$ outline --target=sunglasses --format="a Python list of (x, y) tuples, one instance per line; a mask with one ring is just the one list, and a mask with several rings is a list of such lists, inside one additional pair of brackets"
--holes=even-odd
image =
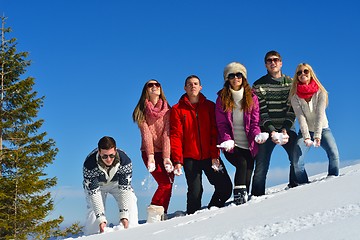
[(270, 63), (269, 64), (273, 62), (276, 63), (277, 63), (281, 60), (278, 58), (268, 58), (267, 60), (266, 58), (266, 63)]
[(110, 154), (110, 155), (105, 154), (100, 157), (104, 160), (108, 159), (109, 156), (111, 159), (115, 158), (115, 155), (114, 154)]
[(147, 86), (149, 88), (155, 87), (153, 86), (160, 87), (161, 86), (160, 83), (156, 82), (157, 83), (148, 83)]
[(309, 70), (307, 69), (302, 70), (304, 71), (300, 70), (296, 73), (298, 75), (296, 76), (300, 76), (303, 74), (301, 73), (308, 74), (309, 74)]
[(228, 74), (228, 77), (226, 77), (230, 80), (234, 79), (236, 77), (240, 79), (241, 78), (243, 78), (243, 74), (240, 72), (236, 73), (232, 73)]

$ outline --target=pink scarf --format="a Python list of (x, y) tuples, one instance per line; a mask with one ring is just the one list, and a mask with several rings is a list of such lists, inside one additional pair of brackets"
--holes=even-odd
[(310, 84), (304, 84), (298, 83), (297, 88), (297, 94), (300, 98), (307, 99), (311, 99), (311, 98), (319, 89), (319, 88), (316, 82), (312, 79), (311, 79), (309, 83)]
[(161, 117), (163, 117), (165, 114), (169, 109), (168, 105), (166, 101), (164, 103), (162, 99), (159, 99), (155, 106), (154, 106), (152, 102), (146, 99), (145, 102), (145, 112), (147, 121), (154, 121)]

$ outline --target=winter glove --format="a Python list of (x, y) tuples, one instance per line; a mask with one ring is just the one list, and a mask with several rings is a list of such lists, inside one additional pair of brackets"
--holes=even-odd
[(227, 152), (231, 151), (235, 146), (235, 144), (234, 140), (228, 140), (223, 142), (219, 145), (217, 145), (218, 148), (222, 148)]
[(156, 169), (154, 155), (152, 154), (148, 156), (148, 161), (147, 166), (148, 170), (150, 173), (154, 171)]
[(269, 137), (269, 133), (265, 132), (262, 132), (258, 134), (255, 136), (255, 141), (260, 144), (265, 142), (268, 138)]
[(163, 164), (164, 162), (165, 170), (169, 173), (170, 173), (174, 171), (174, 167), (170, 159), (168, 158), (164, 158)]

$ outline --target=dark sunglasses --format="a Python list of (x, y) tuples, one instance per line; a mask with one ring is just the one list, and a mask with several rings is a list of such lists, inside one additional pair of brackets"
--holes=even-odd
[(115, 158), (115, 155), (113, 154), (107, 155), (105, 154), (100, 157), (104, 160), (108, 159), (109, 156), (111, 159)]
[(160, 87), (161, 86), (160, 83), (156, 82), (157, 83), (148, 83), (147, 86), (149, 88), (155, 87), (153, 86)]
[(277, 63), (281, 60), (278, 58), (270, 58), (266, 59), (267, 64), (268, 63), (273, 63), (271, 62)]
[(232, 73), (228, 74), (228, 79), (230, 80), (235, 78), (236, 77), (240, 79), (241, 78), (243, 78), (243, 74), (240, 72), (236, 73)]
[(308, 74), (309, 74), (309, 70), (307, 69), (302, 70), (304, 71), (300, 70), (296, 73), (298, 75), (296, 76), (300, 76), (303, 74), (301, 73)]

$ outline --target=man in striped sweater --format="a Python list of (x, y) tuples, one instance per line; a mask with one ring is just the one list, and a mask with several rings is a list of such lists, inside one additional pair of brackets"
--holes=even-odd
[(271, 137), (263, 144), (259, 144), (259, 151), (255, 159), (255, 168), (253, 177), (251, 194), (254, 196), (260, 196), (265, 194), (265, 190), (266, 176), (269, 168), (271, 155), (276, 145), (281, 145), (287, 153), (290, 162), (289, 187), (294, 187), (297, 185), (293, 166), (291, 164), (293, 156), (293, 152), (296, 142), (297, 135), (294, 128), (295, 115), (288, 99), (290, 89), (293, 80), (289, 77), (281, 73), (282, 61), (280, 54), (275, 51), (271, 51), (266, 54), (264, 59), (266, 68), (268, 73), (253, 83), (253, 89), (258, 97), (260, 108), (260, 127), (262, 132), (268, 132)]

